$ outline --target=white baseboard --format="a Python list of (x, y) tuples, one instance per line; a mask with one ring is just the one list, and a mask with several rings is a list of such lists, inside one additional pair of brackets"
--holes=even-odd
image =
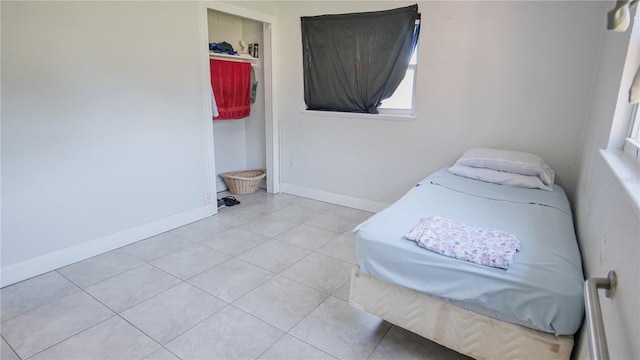
[(307, 188), (289, 184), (283, 183), (280, 186), (281, 192), (289, 194), (326, 202), (357, 209), (372, 212), (378, 212), (390, 205), (390, 204), (381, 202), (358, 198), (349, 196), (315, 189)]
[(217, 212), (217, 207), (212, 204), (145, 224), (112, 234), (91, 240), (17, 263), (0, 268), (0, 287), (7, 286), (56, 269), (130, 244), (135, 242), (173, 229), (210, 216)]

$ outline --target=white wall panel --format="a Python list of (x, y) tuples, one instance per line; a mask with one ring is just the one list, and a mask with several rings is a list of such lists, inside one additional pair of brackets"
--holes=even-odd
[(204, 207), (204, 194), (212, 187), (208, 183), (208, 152), (202, 81), (203, 67), (197, 3), (193, 2), (2, 2), (2, 267), (7, 266), (172, 216)]

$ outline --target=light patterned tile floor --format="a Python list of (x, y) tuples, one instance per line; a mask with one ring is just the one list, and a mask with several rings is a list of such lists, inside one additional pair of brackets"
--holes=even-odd
[[(350, 263), (355, 259), (355, 242), (349, 231), (371, 214), (366, 212), (285, 194), (272, 195), (262, 191), (249, 195), (235, 195), (242, 204), (220, 209), (219, 214), (90, 259), (85, 260), (0, 290), (1, 310), (1, 359), (226, 359), (464, 359), (461, 355), (392, 325), (372, 315), (352, 308), (348, 303)], [(230, 195), (222, 192), (217, 197)]]

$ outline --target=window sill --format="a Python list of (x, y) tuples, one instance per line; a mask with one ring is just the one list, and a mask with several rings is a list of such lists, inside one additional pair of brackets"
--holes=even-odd
[(617, 150), (600, 150), (600, 152), (605, 161), (613, 173), (629, 195), (636, 207), (640, 209), (640, 165), (628, 152)]
[(340, 112), (328, 111), (306, 110), (301, 111), (304, 115), (324, 117), (345, 118), (351, 118), (372, 120), (395, 121), (411, 122), (415, 121), (415, 115), (408, 115), (386, 114), (370, 114), (358, 113)]

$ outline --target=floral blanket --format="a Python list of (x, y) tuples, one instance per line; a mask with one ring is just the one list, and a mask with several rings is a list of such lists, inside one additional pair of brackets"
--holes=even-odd
[(463, 223), (458, 221), (437, 216), (429, 216), (422, 219), (418, 225), (403, 237), (416, 242), (421, 247), (436, 253), (457, 259), (496, 268), (508, 269), (520, 247), (520, 241), (513, 235), (502, 231), (487, 229)]

